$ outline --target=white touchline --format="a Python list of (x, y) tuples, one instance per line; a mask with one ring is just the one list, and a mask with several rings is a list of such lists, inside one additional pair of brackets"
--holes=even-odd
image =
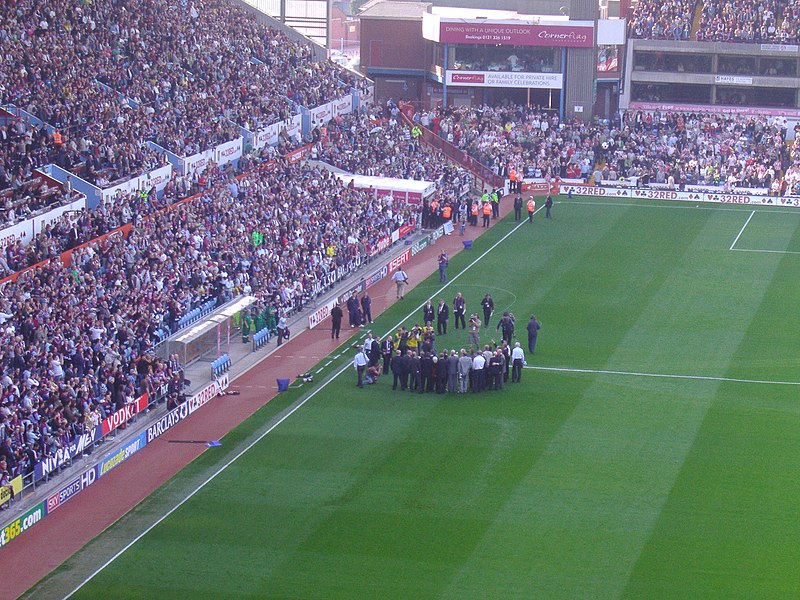
[(765, 380), (711, 376), (676, 374), (650, 373), (596, 369), (587, 369), (560, 367), (548, 367), (542, 366), (528, 365), (523, 368), (533, 370), (559, 372), (591, 374), (603, 374), (636, 377), (657, 378), (680, 379), (712, 381), (757, 384), (764, 384), (794, 386), (800, 386), (800, 382)]
[(733, 250), (736, 244), (755, 213), (754, 209), (750, 214), (731, 245), (729, 249)]
[[(184, 504), (258, 443), (340, 375), (353, 365), (347, 363), (329, 379), (324, 382), (307, 396), (300, 400), (281, 417), (254, 440), (205, 480), (172, 508), (159, 518), (86, 578), (78, 586), (65, 596), (65, 600), (71, 597), (96, 576)], [(522, 220), (519, 224), (501, 238), (441, 287), (439, 293), (448, 287), (464, 273), (475, 265), (490, 252), (528, 222)], [(416, 312), (424, 306), (422, 302), (381, 337), (383, 337), (396, 329)], [(543, 206), (536, 210), (534, 214), (542, 210)]]
[[(705, 203), (701, 205), (693, 205), (688, 201), (681, 201), (667, 205), (647, 203), (613, 202), (592, 201), (574, 200), (563, 203), (568, 206), (594, 205), (601, 206), (624, 207), (634, 207), (641, 208), (683, 210), (723, 210), (733, 212), (748, 212), (753, 210), (749, 208), (736, 208), (731, 205), (722, 204)], [(754, 212), (768, 212), (778, 214), (789, 214), (800, 215), (800, 210), (781, 210), (764, 205), (761, 209)]]
[(733, 248), (729, 249), (733, 251), (746, 252), (765, 253), (784, 254), (800, 254), (800, 251), (779, 250), (761, 249), (734, 248)]

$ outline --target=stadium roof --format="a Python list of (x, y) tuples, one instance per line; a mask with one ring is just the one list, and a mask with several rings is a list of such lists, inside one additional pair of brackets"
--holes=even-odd
[(361, 11), (358, 16), (361, 18), (372, 18), (406, 20), (421, 20), (423, 13), (430, 12), (432, 4), (428, 2), (420, 2), (396, 0), (372, 0), (363, 6)]
[(430, 13), (445, 21), (454, 20), (464, 21), (477, 20), (484, 20), (488, 22), (511, 22), (518, 21), (539, 22), (542, 18), (549, 22), (556, 21), (569, 21), (569, 17), (560, 15), (540, 15), (522, 14), (512, 10), (503, 10), (439, 6), (434, 6), (429, 2), (422, 2), (399, 0), (371, 0), (362, 6), (359, 17), (365, 18), (409, 20), (421, 20), (423, 13)]

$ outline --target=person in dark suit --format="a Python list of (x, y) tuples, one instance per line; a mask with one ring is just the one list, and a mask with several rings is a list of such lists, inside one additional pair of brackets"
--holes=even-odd
[(405, 390), (407, 386), (407, 375), (405, 368), (406, 361), (404, 356), (402, 356), (400, 350), (397, 350), (391, 360), (391, 371), (393, 375), (393, 382), (392, 389), (397, 390), (399, 384), (401, 390)]
[(532, 315), (530, 320), (527, 325), (528, 341), (528, 345), (529, 351), (532, 355), (535, 349), (538, 333), (538, 332), (541, 327), (541, 325), (538, 321), (535, 315)]
[(371, 298), (367, 292), (360, 300), (364, 322), (365, 323), (373, 323), (371, 312)]
[(359, 312), (360, 304), (355, 292), (347, 299), (347, 305), (349, 320), (350, 327), (353, 328), (357, 327), (361, 325), (360, 321)]
[(423, 307), (423, 324), (434, 323), (435, 309), (430, 299), (428, 299)]
[(455, 328), (459, 330), (459, 321), (461, 324), (461, 328), (466, 329), (465, 314), (466, 309), (466, 305), (465, 300), (459, 291), (454, 299), (453, 306), (453, 311), (455, 318)]
[(436, 393), (440, 394), (444, 393), (447, 389), (448, 374), (447, 373), (447, 351), (443, 350), (440, 355), (437, 363), (436, 364)]
[(415, 352), (411, 352), (409, 359), (409, 389), (412, 391), (421, 391), (421, 365), (420, 356)]
[(440, 299), (439, 304), (437, 308), (437, 331), (438, 335), (446, 335), (447, 331), (447, 322), (449, 318), (449, 308), (443, 299)]
[(331, 339), (339, 339), (340, 333), (343, 317), (343, 312), (341, 307), (337, 303), (331, 310), (332, 326), (331, 335)]
[(392, 335), (389, 335), (380, 342), (380, 350), (383, 360), (383, 373), (388, 375), (394, 352), (394, 347)]
[(419, 393), (433, 392), (434, 387), (434, 368), (435, 366), (433, 358), (429, 352), (423, 352), (420, 358), (420, 386)]
[(484, 327), (488, 327), (490, 319), (493, 313), (494, 308), (494, 304), (490, 294), (487, 293), (485, 297), (481, 302), (481, 305), (483, 309), (484, 319)]

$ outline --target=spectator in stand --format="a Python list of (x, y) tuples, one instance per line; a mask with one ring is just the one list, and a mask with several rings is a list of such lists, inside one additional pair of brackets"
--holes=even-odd
[(698, 41), (733, 42), (742, 42), (761, 43), (778, 41), (779, 35), (776, 18), (778, 8), (776, 0), (767, 0), (756, 2), (752, 0), (721, 1), (716, 0), (704, 0), (699, 24), (696, 37)]
[(668, 0), (664, 2), (655, 2), (651, 0), (646, 0), (636, 3), (628, 23), (629, 38), (642, 39), (689, 40), (690, 36), (693, 17), (696, 4), (695, 0)]

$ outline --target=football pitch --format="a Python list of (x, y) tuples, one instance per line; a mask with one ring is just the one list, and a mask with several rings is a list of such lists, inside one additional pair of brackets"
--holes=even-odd
[[(451, 260), (445, 289), (434, 274), (376, 320), (373, 329), (381, 335), (421, 320), (421, 303), (464, 293), (469, 314), (489, 292), (498, 310), (481, 342), (500, 337), (495, 328), (499, 311), (512, 310), (525, 348), (525, 324), (532, 313), (542, 322), (536, 354), (528, 357), (521, 384), (508, 383), (503, 391), (461, 395), (412, 394), (391, 390), (391, 376), (357, 390), (349, 350), (334, 358), (314, 384), (281, 394), (89, 545), (28, 594), (34, 598), (74, 592), (73, 598), (606, 598), (800, 598), (800, 425), (798, 341), (800, 337), (800, 210), (588, 199), (559, 202), (551, 222), (538, 212), (533, 225), (504, 220)], [(466, 333), (450, 332), (437, 339), (437, 348), (466, 347)]]

